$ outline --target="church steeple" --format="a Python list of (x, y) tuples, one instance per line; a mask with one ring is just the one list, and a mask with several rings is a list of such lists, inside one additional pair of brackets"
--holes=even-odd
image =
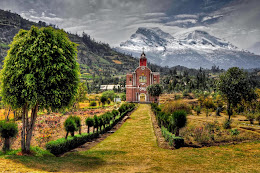
[(144, 52), (144, 48), (143, 47), (143, 51), (140, 58), (139, 62), (139, 66), (147, 66), (147, 61), (146, 56)]

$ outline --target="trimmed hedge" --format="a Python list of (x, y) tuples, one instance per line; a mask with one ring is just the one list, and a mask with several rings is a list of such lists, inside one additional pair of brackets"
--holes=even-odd
[(166, 128), (162, 126), (161, 128), (162, 134), (167, 142), (169, 142), (169, 145), (175, 147), (177, 149), (183, 146), (184, 146), (184, 139), (181, 137), (177, 137), (173, 134), (169, 132)]
[(71, 150), (78, 147), (78, 146), (82, 145), (87, 142), (92, 140), (93, 139), (98, 137), (100, 133), (101, 134), (102, 134), (112, 129), (118, 122), (122, 120), (127, 113), (133, 111), (133, 110), (135, 107), (134, 103), (133, 105), (129, 106), (129, 109), (126, 110), (120, 114), (121, 115), (116, 116), (114, 120), (111, 120), (109, 125), (107, 124), (104, 129), (104, 127), (101, 128), (101, 131), (96, 132), (92, 133), (82, 133), (80, 136), (79, 134), (74, 136), (75, 137), (68, 137), (67, 139), (63, 138), (58, 139), (54, 141), (51, 141), (46, 144), (46, 149), (56, 156), (62, 154)]
[(169, 124), (169, 120), (170, 114), (163, 112), (161, 110), (156, 103), (152, 103), (151, 106), (152, 110), (154, 113), (156, 117), (157, 121), (159, 127), (161, 127), (162, 134), (167, 142), (169, 142), (169, 145), (174, 147), (178, 149), (179, 148), (183, 146), (184, 146), (184, 139), (182, 137), (176, 136), (167, 130), (172, 128), (170, 122)]

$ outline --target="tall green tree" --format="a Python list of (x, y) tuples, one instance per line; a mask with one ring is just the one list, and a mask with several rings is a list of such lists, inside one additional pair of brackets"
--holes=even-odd
[[(22, 121), (21, 144), (22, 152), (26, 153), (30, 152), (30, 144), (32, 136), (32, 133), (39, 109), (45, 109), (55, 111), (71, 106), (74, 102), (77, 93), (79, 80), (79, 66), (76, 60), (77, 53), (76, 44), (70, 41), (66, 33), (62, 30), (56, 30), (51, 27), (42, 28), (40, 29), (34, 26), (32, 26), (30, 30), (20, 30), (19, 32), (14, 38), (7, 55), (5, 58), (3, 68), (1, 72), (2, 98), (5, 104), (10, 105), (13, 109), (22, 108)], [(31, 112), (30, 116), (27, 114)]]
[(218, 88), (221, 92), (224, 98), (226, 99), (227, 103), (227, 110), (229, 117), (229, 121), (233, 113), (233, 109), (244, 100), (247, 101), (251, 101), (251, 100), (256, 98), (256, 97), (253, 86), (250, 83), (247, 73), (237, 67), (233, 67), (233, 68), (228, 69), (228, 71), (220, 76), (220, 78), (218, 84)]
[(154, 97), (158, 97), (161, 93), (162, 95), (162, 92), (163, 90), (161, 85), (157, 84), (151, 84), (153, 85), (149, 85), (147, 88), (148, 93), (152, 96)]

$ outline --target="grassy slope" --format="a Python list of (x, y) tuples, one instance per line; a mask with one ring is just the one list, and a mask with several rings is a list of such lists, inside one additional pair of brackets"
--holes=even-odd
[(131, 115), (131, 119), (127, 120), (118, 131), (99, 144), (88, 151), (68, 154), (62, 158), (58, 158), (50, 156), (40, 157), (6, 156), (6, 158), (0, 157), (0, 170), (17, 171), (43, 171), (82, 171), (113, 172), (117, 171), (122, 172), (184, 172), (190, 171), (195, 172), (228, 172), (232, 171), (237, 172), (257, 172), (260, 170), (259, 166), (260, 160), (260, 143), (248, 143), (236, 145), (232, 145), (217, 147), (202, 148), (198, 149), (192, 148), (183, 148), (176, 150), (169, 150), (158, 148), (156, 143), (156, 139), (153, 130), (149, 114), (151, 113), (149, 105), (142, 105)]

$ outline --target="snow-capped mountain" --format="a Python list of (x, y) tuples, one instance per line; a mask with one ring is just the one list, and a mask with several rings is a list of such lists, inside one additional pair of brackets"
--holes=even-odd
[(153, 28), (148, 28), (140, 27), (130, 38), (130, 39), (120, 44), (120, 47), (116, 48), (119, 51), (126, 53), (131, 54), (136, 57), (139, 57), (144, 47), (149, 62), (158, 64), (162, 66), (170, 66), (168, 67), (179, 65), (185, 66), (191, 68), (197, 68), (201, 67), (206, 68), (210, 68), (214, 65), (218, 66), (225, 69), (235, 66), (247, 69), (250, 68), (260, 68), (260, 56), (250, 53), (250, 52), (238, 49), (237, 47), (226, 41), (213, 36), (206, 32), (201, 30), (196, 30), (189, 32), (179, 34), (174, 37), (168, 33), (162, 31), (159, 27)]

